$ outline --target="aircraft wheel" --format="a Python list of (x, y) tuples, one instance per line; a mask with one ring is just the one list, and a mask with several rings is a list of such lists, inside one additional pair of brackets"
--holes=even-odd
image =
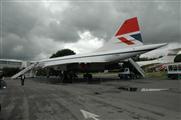
[(64, 70), (63, 75), (62, 79), (63, 83), (72, 83), (74, 78), (72, 73), (69, 71), (65, 71)]
[(65, 76), (61, 73), (59, 76), (61, 81), (63, 81), (64, 77)]
[(84, 73), (83, 78), (88, 80), (92, 79), (92, 74), (87, 74), (89, 73), (85, 74)]

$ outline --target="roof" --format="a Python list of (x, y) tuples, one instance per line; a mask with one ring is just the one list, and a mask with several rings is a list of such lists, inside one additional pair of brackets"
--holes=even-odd
[(170, 63), (166, 65), (181, 65), (181, 62), (178, 62), (174, 63)]
[(10, 59), (0, 59), (0, 61), (13, 62), (25, 62), (22, 60)]

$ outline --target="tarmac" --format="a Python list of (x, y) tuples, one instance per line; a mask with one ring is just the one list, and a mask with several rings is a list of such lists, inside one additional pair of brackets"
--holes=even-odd
[(181, 120), (181, 80), (162, 80), (150, 79), (128, 80), (123, 80), (115, 79), (110, 81), (104, 78), (101, 79), (101, 83), (95, 83), (89, 84), (86, 82), (80, 82), (69, 84), (65, 84), (54, 82), (58, 80), (54, 78), (35, 78), (31, 79), (25, 79), (25, 85), (21, 86), (20, 80), (6, 80), (8, 86), (6, 90), (1, 95), (2, 106), (2, 110), (0, 113), (0, 120)]

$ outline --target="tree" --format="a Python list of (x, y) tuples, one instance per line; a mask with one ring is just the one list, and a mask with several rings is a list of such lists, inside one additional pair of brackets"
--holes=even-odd
[(18, 68), (13, 68), (5, 67), (1, 70), (3, 71), (3, 75), (6, 77), (9, 77), (19, 72), (21, 70)]
[(72, 55), (77, 54), (75, 52), (69, 49), (63, 49), (58, 51), (50, 57), (51, 58), (60, 57), (70, 55)]
[(181, 54), (180, 54), (175, 57), (174, 62), (181, 62)]

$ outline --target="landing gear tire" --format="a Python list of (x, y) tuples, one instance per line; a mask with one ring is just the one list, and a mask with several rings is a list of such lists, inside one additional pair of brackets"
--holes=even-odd
[(75, 73), (70, 71), (71, 72), (64, 71), (61, 75), (61, 79), (63, 83), (73, 83), (73, 79), (74, 80), (78, 78), (76, 74)]
[(61, 72), (59, 75), (60, 81), (63, 81), (64, 77), (64, 76)]
[(87, 73), (83, 75), (83, 78), (88, 82), (86, 83), (91, 83), (92, 81), (92, 74)]
[(87, 74), (89, 73), (83, 75), (84, 80), (85, 79), (92, 79), (92, 74)]

